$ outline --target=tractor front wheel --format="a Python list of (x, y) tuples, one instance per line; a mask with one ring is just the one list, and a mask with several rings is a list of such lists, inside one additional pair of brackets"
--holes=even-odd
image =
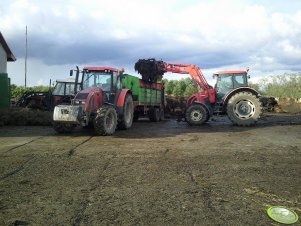
[(117, 125), (117, 114), (115, 108), (114, 108), (111, 106), (103, 106), (97, 110), (97, 113), (94, 120), (94, 129), (96, 134), (99, 135), (105, 135), (103, 136), (111, 135), (115, 132)]
[(203, 105), (199, 104), (196, 104), (192, 105), (187, 108), (185, 116), (186, 118), (187, 123), (192, 126), (200, 125), (206, 122), (209, 118), (209, 114), (207, 110)]
[(229, 118), (233, 123), (234, 124), (240, 126), (250, 126), (256, 123), (260, 117), (262, 112), (262, 109), (260, 100), (254, 95), (248, 92), (241, 92), (234, 95), (230, 98), (228, 103), (227, 106), (227, 114)]

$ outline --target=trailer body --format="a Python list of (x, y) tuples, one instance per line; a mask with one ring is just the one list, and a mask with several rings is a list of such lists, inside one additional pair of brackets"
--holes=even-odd
[(122, 81), (122, 87), (131, 90), (134, 104), (134, 120), (136, 120), (140, 117), (149, 117), (151, 121), (159, 121), (164, 119), (165, 100), (164, 93), (164, 85), (161, 80), (154, 83), (147, 82), (135, 76), (127, 74), (124, 74)]

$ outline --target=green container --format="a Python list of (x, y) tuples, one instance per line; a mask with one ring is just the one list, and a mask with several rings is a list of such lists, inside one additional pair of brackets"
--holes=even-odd
[(124, 74), (125, 77), (123, 78), (122, 82), (123, 88), (126, 88), (131, 90), (132, 92), (132, 96), (133, 94), (134, 101), (138, 101), (137, 100), (139, 93), (139, 78), (128, 74)]
[(7, 74), (5, 73), (1, 73), (0, 76), (0, 110), (2, 109), (6, 109), (10, 107), (10, 81)]
[(132, 91), (133, 99), (134, 101), (138, 102), (138, 105), (160, 105), (161, 101), (161, 90), (156, 89), (155, 86), (157, 85), (156, 83), (150, 84), (144, 82), (140, 79), (137, 77), (131, 75), (125, 74), (125, 76), (122, 81), (123, 88), (126, 88), (131, 90)]

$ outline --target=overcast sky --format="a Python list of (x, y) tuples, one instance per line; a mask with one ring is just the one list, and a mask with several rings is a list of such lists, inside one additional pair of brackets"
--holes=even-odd
[[(169, 62), (197, 64), (201, 69), (210, 83), (212, 74), (215, 70), (224, 69), (244, 69), (249, 66), (253, 80), (266, 76), (291, 72), (301, 72), (301, 0), (295, 0), (243, 0), (109, 0), (66, 0), (62, 1), (50, 0), (8, 0), (0, 2), (0, 30), (18, 61), (8, 63), (8, 72), (13, 84), (24, 85), (25, 27), (28, 26), (28, 55), (27, 86), (42, 85), (48, 85), (49, 80), (64, 79), (69, 76), (69, 70), (77, 65), (82, 66), (111, 66), (119, 68), (124, 67), (127, 73), (134, 73), (134, 64), (138, 59), (154, 57)], [(183, 75), (167, 75), (169, 79), (179, 78)]]

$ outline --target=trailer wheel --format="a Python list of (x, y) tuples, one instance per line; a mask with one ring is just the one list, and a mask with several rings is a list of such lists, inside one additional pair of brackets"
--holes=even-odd
[(111, 135), (115, 132), (117, 125), (117, 114), (115, 109), (111, 106), (103, 106), (97, 110), (97, 113), (94, 120), (94, 129), (96, 134), (98, 135), (102, 135), (106, 136), (107, 135)]
[(131, 127), (133, 122), (134, 114), (134, 108), (133, 99), (131, 95), (129, 94), (127, 94), (125, 98), (123, 109), (123, 117), (120, 121), (118, 125), (118, 128), (121, 129), (127, 129)]
[(65, 134), (67, 133), (71, 133), (76, 126), (72, 124), (67, 124), (63, 123), (53, 122), (53, 127), (56, 132)]
[(209, 118), (209, 114), (206, 108), (202, 105), (198, 104), (194, 104), (194, 105), (189, 106), (187, 110), (185, 115), (187, 123), (192, 126), (200, 125), (206, 122)]
[(227, 105), (227, 114), (229, 118), (233, 123), (234, 124), (240, 126), (250, 126), (256, 123), (260, 117), (261, 115), (262, 109), (260, 100), (254, 95), (248, 92), (239, 92), (231, 97)]
[(139, 114), (134, 114), (133, 120), (134, 122), (138, 121), (139, 117)]
[(158, 108), (151, 108), (149, 111), (149, 118), (151, 122), (158, 122), (160, 119), (160, 112)]
[(163, 121), (165, 117), (164, 110), (162, 107), (160, 110), (160, 121)]

